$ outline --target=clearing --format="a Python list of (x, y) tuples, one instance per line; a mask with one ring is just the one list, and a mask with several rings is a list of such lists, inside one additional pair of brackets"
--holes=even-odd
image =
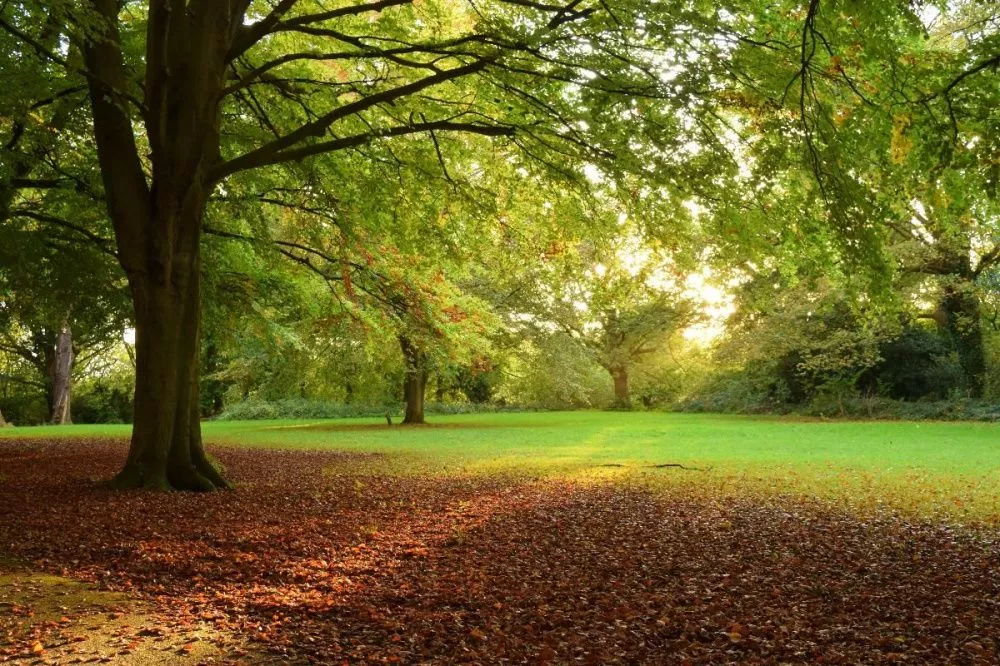
[(0, 659), (26, 663), (721, 663), (997, 663), (1000, 631), (1000, 548), (997, 544), (999, 452), (994, 426), (984, 424), (811, 422), (696, 415), (585, 413), (435, 416), (427, 427), (388, 427), (373, 420), (205, 423), (206, 440), (238, 491), (205, 495), (111, 492), (100, 485), (122, 463), (127, 426), (87, 426), (18, 429), (0, 434)]

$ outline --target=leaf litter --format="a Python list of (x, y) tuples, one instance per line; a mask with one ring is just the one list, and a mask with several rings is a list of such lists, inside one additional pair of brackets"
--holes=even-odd
[[(238, 490), (206, 495), (111, 491), (101, 486), (124, 457), (123, 443), (102, 441), (23, 441), (0, 446), (0, 552), (38, 570), (140, 601), (155, 620), (115, 627), (123, 650), (144, 640), (163, 640), (181, 657), (208, 640), (216, 643), (217, 655), (189, 663), (650, 664), (928, 663), (993, 664), (1000, 662), (1000, 547), (992, 530), (976, 531), (889, 515), (861, 517), (816, 503), (647, 489), (638, 485), (488, 477), (402, 476), (372, 473), (372, 455), (220, 447), (213, 451)], [(51, 645), (66, 644), (94, 619), (113, 621), (106, 607), (84, 608), (64, 617), (31, 622), (32, 598), (19, 605), (0, 601), (0, 659), (53, 664)]]

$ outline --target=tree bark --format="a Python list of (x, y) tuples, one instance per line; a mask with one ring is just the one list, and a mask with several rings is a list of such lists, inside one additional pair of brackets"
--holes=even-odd
[(0, 411), (0, 428), (3, 428), (8, 426), (9, 425), (5, 420), (3, 416), (2, 411)]
[(53, 352), (48, 361), (47, 372), (48, 376), (47, 380), (49, 396), (48, 402), (50, 409), (50, 422), (54, 425), (71, 424), (71, 399), (72, 369), (75, 358), (72, 342), (72, 331), (68, 324), (64, 323), (57, 334)]
[(966, 387), (971, 397), (978, 398), (983, 394), (986, 370), (982, 323), (981, 304), (974, 284), (967, 280), (961, 280), (945, 287), (940, 303), (939, 312), (939, 321), (942, 325), (944, 333), (950, 337), (958, 356), (959, 362), (966, 380)]
[(628, 375), (627, 368), (620, 366), (614, 366), (608, 369), (614, 383), (615, 398), (614, 407), (621, 409), (631, 409), (631, 400), (629, 390)]
[(101, 38), (87, 41), (84, 50), (98, 155), (108, 208), (115, 232), (118, 255), (128, 279), (135, 311), (136, 333), (136, 382), (132, 439), (126, 464), (114, 481), (115, 486), (205, 491), (230, 486), (205, 456), (199, 422), (200, 246), (202, 219), (214, 181), (207, 173), (219, 160), (220, 103), (229, 49), (247, 3), (180, 3), (151, 3), (149, 7), (142, 116), (149, 155), (150, 174), (146, 174), (129, 110), (137, 107), (127, 92), (134, 87), (122, 53), (118, 14), (122, 5), (116, 0), (90, 0), (94, 8), (107, 23)]
[(406, 406), (403, 424), (425, 424), (424, 408), (426, 387), (428, 378), (426, 354), (404, 336), (399, 337), (400, 342), (404, 357), (406, 366), (404, 382), (404, 399)]
[(114, 485), (126, 488), (174, 489), (203, 491), (229, 487), (228, 483), (209, 461), (204, 451), (200, 429), (199, 375), (200, 261), (197, 238), (192, 238), (182, 252), (174, 253), (170, 278), (165, 280), (147, 272), (137, 272), (129, 275), (136, 313), (136, 382), (132, 441), (125, 466), (114, 480)]

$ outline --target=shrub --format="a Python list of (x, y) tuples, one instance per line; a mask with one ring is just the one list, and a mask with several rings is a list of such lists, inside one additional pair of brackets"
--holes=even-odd
[(899, 336), (880, 347), (881, 362), (862, 379), (862, 383), (874, 379), (879, 392), (889, 397), (901, 400), (918, 400), (924, 398), (943, 400), (953, 388), (961, 385), (963, 378), (961, 369), (947, 342), (939, 334), (919, 326), (909, 326)]
[[(251, 399), (230, 405), (216, 418), (220, 420), (320, 419), (339, 418), (383, 417), (387, 411), (394, 416), (402, 415), (402, 406), (398, 404), (384, 405), (360, 404), (345, 404), (323, 401), (291, 398), (272, 401)], [(452, 403), (425, 403), (426, 413), (437, 414), (486, 413), (516, 411), (526, 411), (526, 408), (492, 404)]]
[(44, 423), (49, 417), (47, 404), (44, 395), (27, 393), (25, 394), (8, 396), (0, 399), (0, 410), (8, 424), (27, 426), (32, 425), (38, 425)]
[(101, 383), (96, 383), (77, 393), (72, 399), (72, 419), (78, 423), (132, 423), (133, 402), (131, 391)]

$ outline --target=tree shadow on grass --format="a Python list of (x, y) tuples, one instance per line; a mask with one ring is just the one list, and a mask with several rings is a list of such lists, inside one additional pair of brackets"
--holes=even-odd
[(623, 486), (490, 479), (436, 479), (358, 476), (350, 454), (220, 448), (216, 453), (242, 490), (211, 495), (111, 493), (92, 482), (112, 472), (124, 451), (120, 445), (75, 442), (58, 446), (17, 445), (0, 451), (7, 482), (0, 490), (0, 547), (32, 561), (35, 566), (130, 594), (179, 627), (202, 625), (292, 663), (713, 663), (887, 663), (904, 659), (924, 663), (996, 663), (1000, 627), (998, 549), (987, 540), (931, 524), (909, 524), (893, 518), (865, 522), (818, 506), (761, 504), (737, 499), (718, 501), (679, 494), (659, 495)]

